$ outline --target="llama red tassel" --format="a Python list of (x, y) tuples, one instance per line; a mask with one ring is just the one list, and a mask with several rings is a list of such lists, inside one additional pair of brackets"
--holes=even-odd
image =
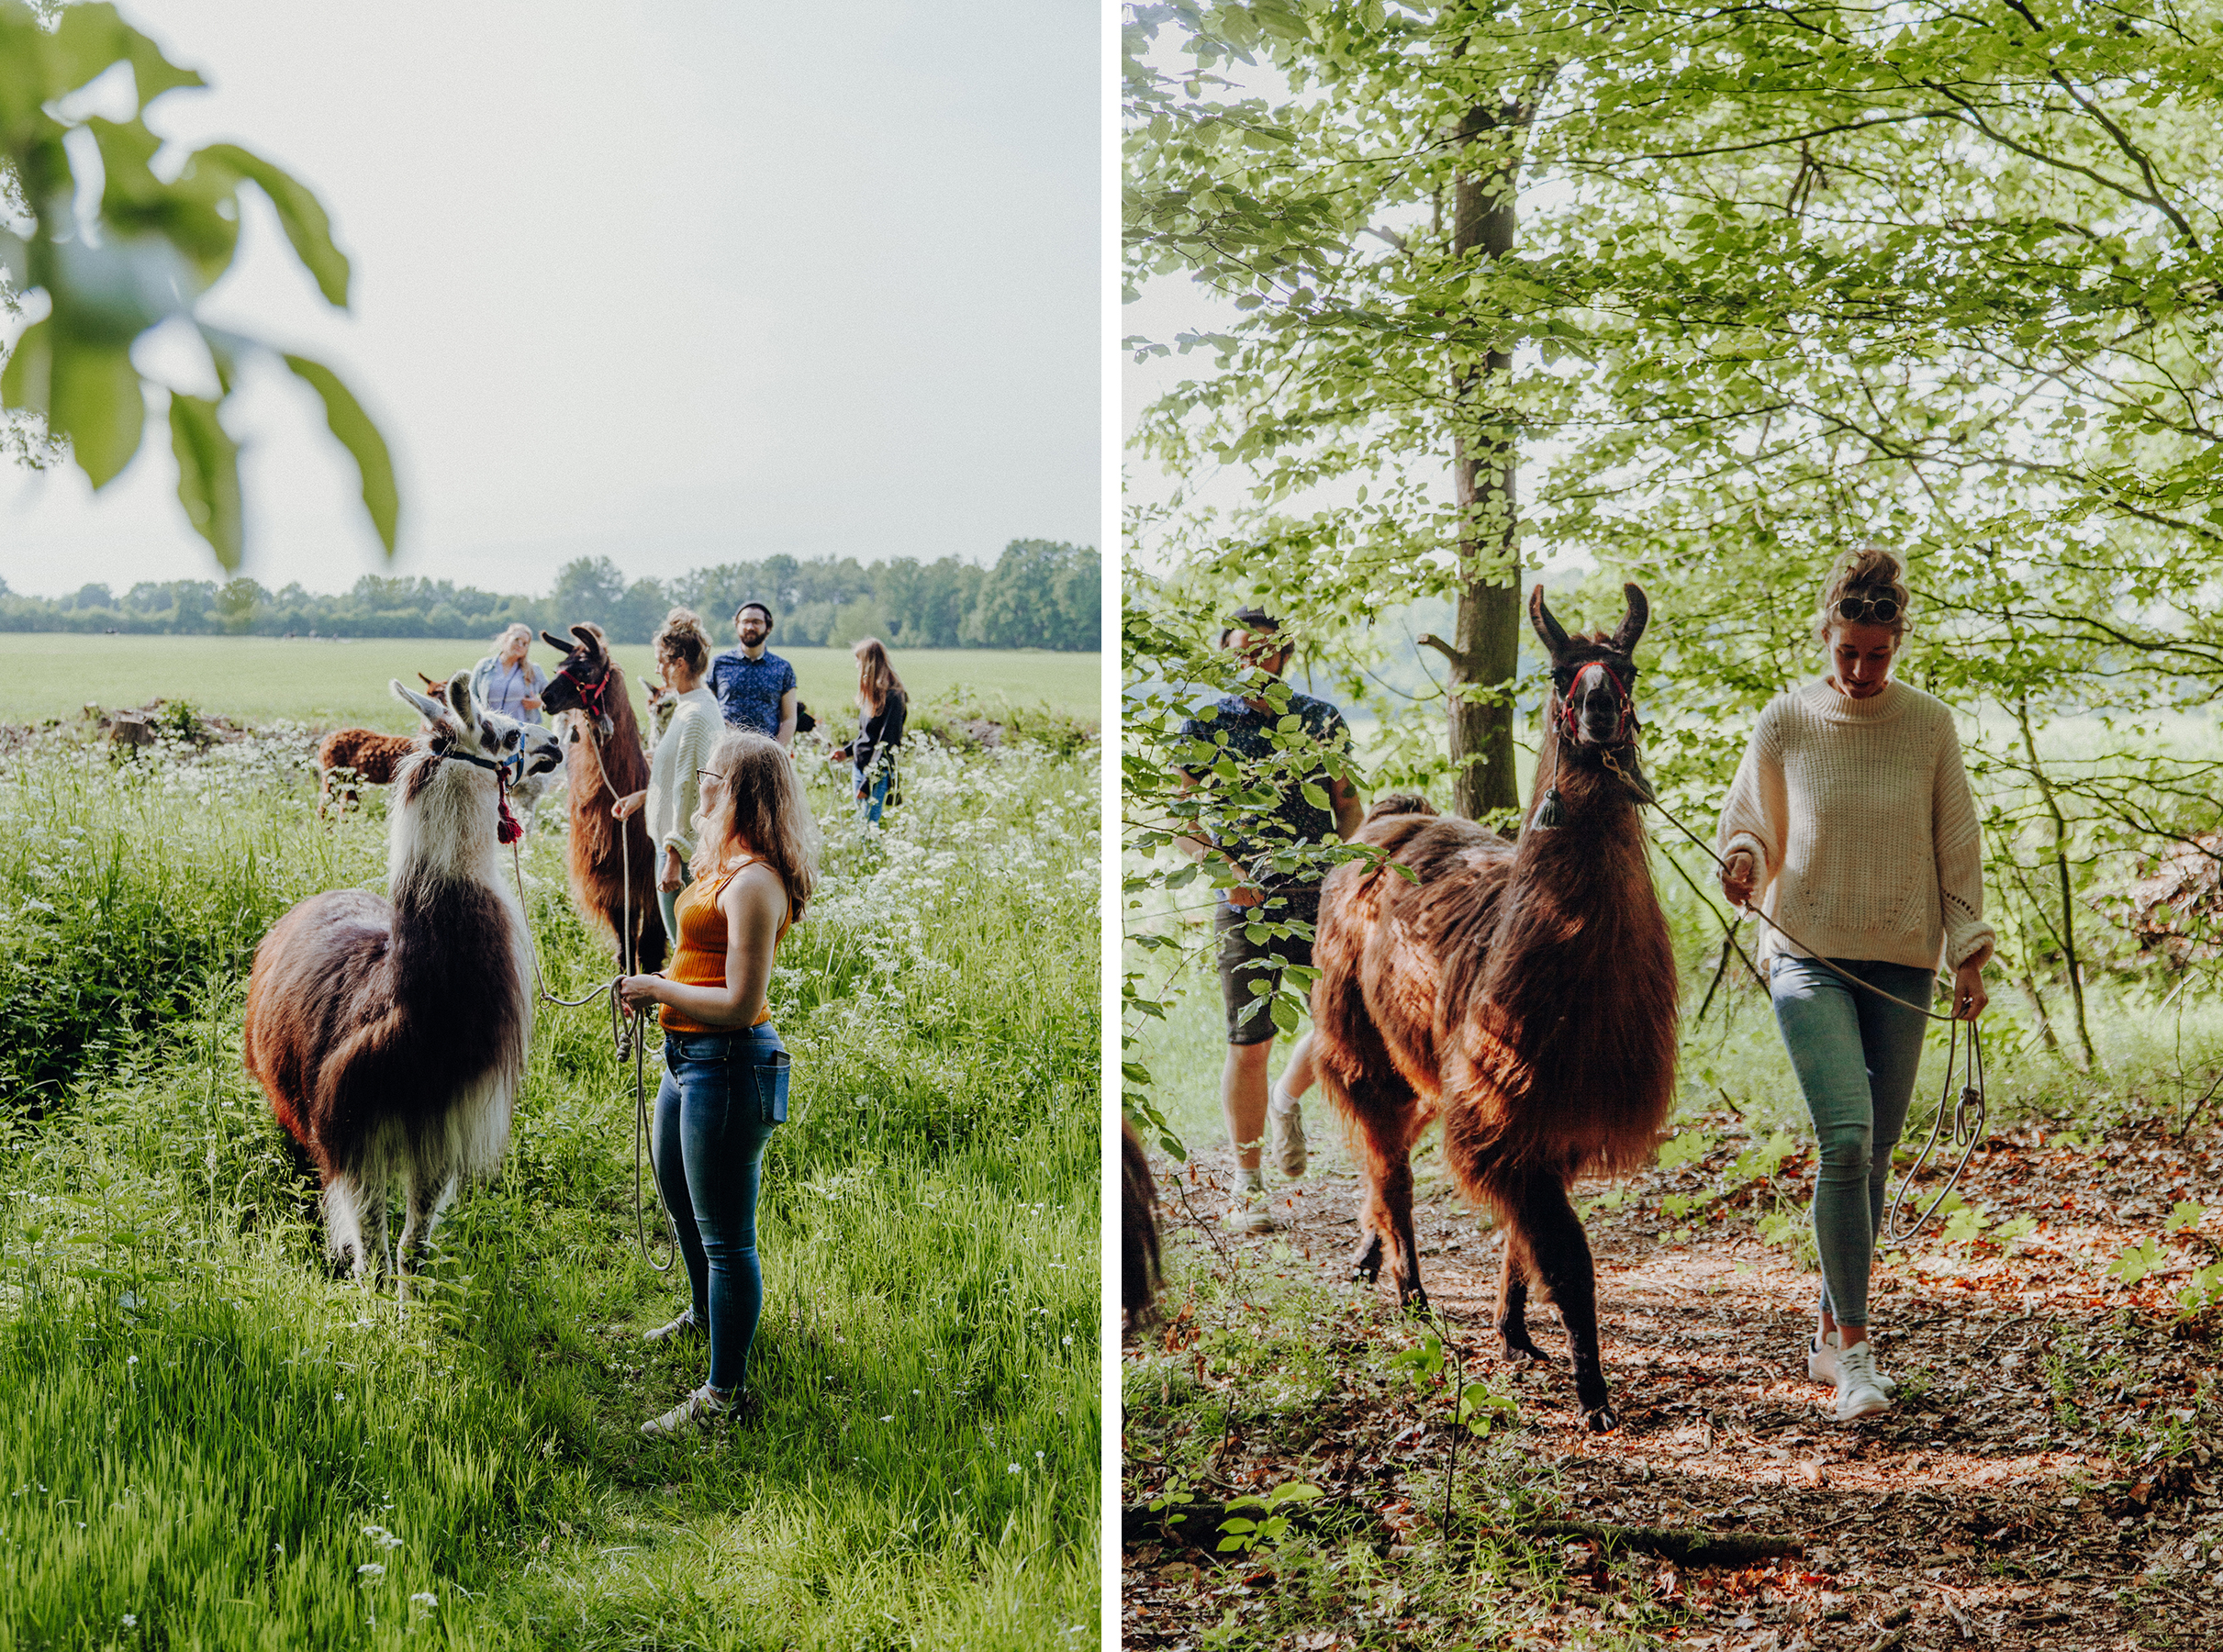
[(505, 846), (517, 843), (523, 834), (523, 829), (512, 812), (508, 802), (506, 785), (497, 784), (497, 802), (499, 812), (497, 833), (498, 842)]

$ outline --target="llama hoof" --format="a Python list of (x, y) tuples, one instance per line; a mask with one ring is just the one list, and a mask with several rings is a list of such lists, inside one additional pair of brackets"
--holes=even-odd
[(1404, 1312), (1416, 1317), (1426, 1315), (1429, 1312), (1429, 1303), (1424, 1290), (1416, 1284), (1401, 1292), (1401, 1306)]
[(1353, 1258), (1352, 1267), (1355, 1278), (1362, 1282), (1372, 1284), (1378, 1281), (1383, 1250), (1382, 1244), (1379, 1236), (1371, 1236)]
[(1582, 1413), (1583, 1426), (1591, 1432), (1601, 1433), (1614, 1431), (1621, 1425), (1621, 1420), (1610, 1403), (1603, 1402), (1596, 1406), (1584, 1408)]
[(1503, 1352), (1508, 1362), (1517, 1367), (1551, 1367), (1556, 1364), (1555, 1360), (1530, 1342), (1505, 1337)]

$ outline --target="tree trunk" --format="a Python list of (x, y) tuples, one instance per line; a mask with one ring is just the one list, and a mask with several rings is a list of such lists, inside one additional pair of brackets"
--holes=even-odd
[(2097, 1071), (2099, 1062), (2089, 1032), (2081, 966), (2074, 937), (2072, 889), (2067, 853), (2070, 829), (2037, 753), (2026, 698), (2016, 701), (2016, 713), (2031, 776), (2048, 811), (2053, 827), (2054, 857), (2058, 876), (2061, 919), (2060, 938), (2063, 947), (2076, 1032), (2087, 1072)]
[[(1464, 519), (1458, 550), (1458, 594), (1453, 640), (1422, 637), (1449, 662), (1448, 751), (1455, 773), (1454, 810), (1468, 819), (1520, 808), (1514, 765), (1513, 688), (1522, 614), (1521, 573), (1517, 542), (1517, 438), (1498, 401), (1510, 384), (1511, 352), (1491, 347), (1478, 363), (1459, 368), (1455, 383), (1454, 485)], [(1533, 98), (1475, 106), (1461, 120), (1458, 137), (1470, 161), (1455, 178), (1451, 251), (1455, 261), (1477, 254), (1493, 262), (1508, 254), (1515, 243), (1520, 162), (1536, 104)]]

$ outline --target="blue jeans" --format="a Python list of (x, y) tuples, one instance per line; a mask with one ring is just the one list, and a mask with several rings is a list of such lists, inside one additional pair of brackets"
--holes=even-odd
[[(1865, 1327), (1874, 1238), (1882, 1223), (1893, 1150), (1904, 1130), (1928, 1022), (1917, 1012), (1852, 987), (1815, 960), (1779, 954), (1770, 963), (1770, 987), (1773, 1008), (1814, 1123), (1819, 1157), (1813, 1218), (1823, 1277), (1821, 1308), (1841, 1323)], [(1927, 1005), (1934, 987), (1933, 970), (1871, 960), (1833, 959), (1838, 968), (1911, 1004)]]
[(709, 1387), (728, 1392), (741, 1386), (763, 1301), (762, 1272), (756, 1251), (755, 1216), (763, 1156), (774, 1128), (774, 1090), (784, 1112), (786, 1077), (771, 1065), (784, 1046), (769, 1023), (721, 1034), (665, 1033), (665, 1071), (656, 1099), (653, 1135), (654, 1171), (687, 1266), (693, 1317), (708, 1328), (710, 1346)]
[(890, 772), (882, 765), (868, 780), (863, 769), (857, 770), (856, 780), (858, 819), (860, 825), (876, 826), (880, 821), (890, 782)]

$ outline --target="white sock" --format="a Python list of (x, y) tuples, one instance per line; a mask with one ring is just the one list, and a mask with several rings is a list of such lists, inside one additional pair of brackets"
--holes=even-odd
[(1301, 1105), (1299, 1099), (1288, 1093), (1280, 1080), (1276, 1079), (1269, 1089), (1269, 1111), (1276, 1115), (1283, 1115), (1299, 1110)]
[(1263, 1193), (1265, 1189), (1262, 1166), (1239, 1169), (1239, 1188), (1243, 1193)]

